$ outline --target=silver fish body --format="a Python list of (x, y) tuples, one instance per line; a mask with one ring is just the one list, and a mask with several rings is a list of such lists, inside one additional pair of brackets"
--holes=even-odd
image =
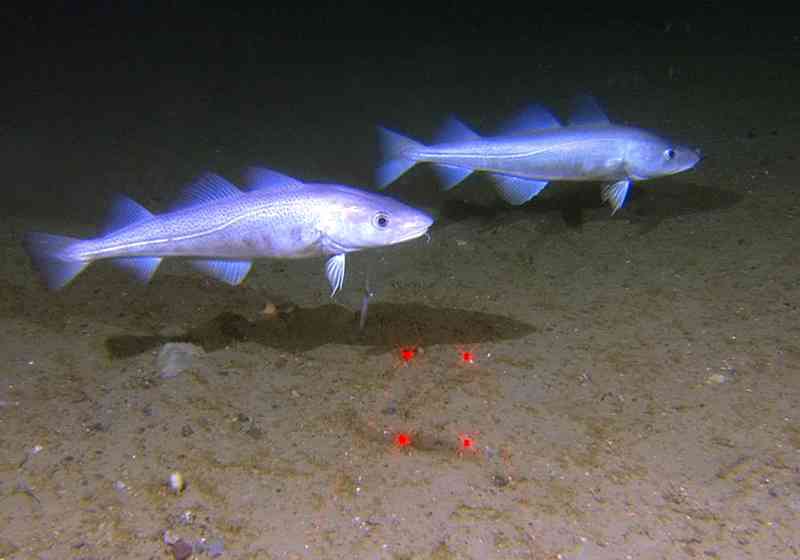
[(267, 169), (253, 167), (248, 174), (249, 191), (242, 191), (218, 175), (206, 174), (184, 192), (183, 199), (169, 212), (154, 215), (130, 199), (119, 197), (114, 206), (111, 221), (104, 236), (82, 240), (40, 233), (27, 234), (25, 248), (51, 288), (61, 288), (90, 263), (100, 259), (111, 259), (136, 273), (142, 281), (148, 281), (164, 257), (184, 257), (205, 273), (231, 284), (239, 284), (249, 272), (253, 258), (283, 258), (288, 259), (329, 256), (325, 269), (334, 295), (341, 288), (344, 276), (346, 253), (399, 243), (424, 235), (432, 223), (431, 216), (388, 197), (341, 185), (302, 182)]
[(430, 162), (439, 174), (445, 189), (452, 188), (475, 171), (490, 173), (500, 195), (511, 204), (522, 204), (534, 197), (552, 181), (601, 181), (606, 183), (603, 195), (615, 211), (621, 207), (631, 182), (669, 175), (690, 169), (699, 161), (699, 154), (693, 149), (676, 144), (651, 132), (634, 127), (611, 124), (592, 98), (580, 98), (578, 109), (569, 126), (563, 126), (544, 108), (532, 106), (504, 128), (502, 134), (483, 138), (455, 119), (449, 119), (440, 135), (442, 141), (427, 146), (386, 129), (380, 128), (385, 160), (378, 170), (378, 186), (384, 188), (418, 162)]

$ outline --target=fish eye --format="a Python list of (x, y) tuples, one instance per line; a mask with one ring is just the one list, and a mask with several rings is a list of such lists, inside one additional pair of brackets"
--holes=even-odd
[(670, 149), (665, 150), (664, 153), (664, 158), (669, 161), (670, 160), (674, 159), (676, 155), (676, 153), (674, 149), (668, 148)]
[(389, 224), (389, 218), (387, 214), (383, 212), (379, 212), (375, 214), (373, 219), (373, 223), (377, 228), (381, 229), (385, 229)]

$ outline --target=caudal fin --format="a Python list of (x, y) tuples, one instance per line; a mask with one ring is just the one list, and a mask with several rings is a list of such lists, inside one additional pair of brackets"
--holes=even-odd
[(424, 146), (420, 143), (400, 134), (378, 126), (379, 141), (383, 159), (383, 163), (376, 170), (376, 181), (379, 189), (384, 189), (417, 163), (413, 153)]
[(83, 241), (74, 238), (43, 233), (27, 233), (23, 240), (23, 246), (31, 259), (34, 266), (38, 271), (49, 288), (55, 290), (62, 288), (75, 278), (91, 261), (77, 260), (71, 255), (71, 247)]

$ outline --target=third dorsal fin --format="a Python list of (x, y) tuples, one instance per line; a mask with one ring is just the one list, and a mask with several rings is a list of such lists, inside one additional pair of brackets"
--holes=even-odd
[(573, 109), (572, 114), (569, 120), (569, 125), (594, 125), (611, 124), (606, 114), (600, 106), (596, 99), (590, 95), (584, 94), (576, 97), (573, 101)]
[(111, 208), (102, 229), (103, 233), (107, 234), (153, 217), (152, 213), (135, 201), (123, 195), (115, 195)]

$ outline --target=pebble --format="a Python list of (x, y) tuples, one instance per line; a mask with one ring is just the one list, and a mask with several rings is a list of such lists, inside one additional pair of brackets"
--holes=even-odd
[(267, 302), (264, 307), (261, 314), (267, 317), (273, 317), (277, 316), (278, 312), (277, 306), (273, 303)]
[(170, 545), (175, 560), (185, 560), (189, 558), (193, 553), (193, 549), (192, 545), (182, 539), (178, 539), (177, 541)]
[(171, 491), (176, 494), (180, 494), (184, 490), (186, 485), (185, 480), (181, 472), (175, 471), (170, 474), (168, 481), (168, 486)]
[(727, 382), (728, 380), (727, 376), (717, 373), (709, 376), (706, 382), (710, 384), (712, 383), (717, 384), (722, 384)]

